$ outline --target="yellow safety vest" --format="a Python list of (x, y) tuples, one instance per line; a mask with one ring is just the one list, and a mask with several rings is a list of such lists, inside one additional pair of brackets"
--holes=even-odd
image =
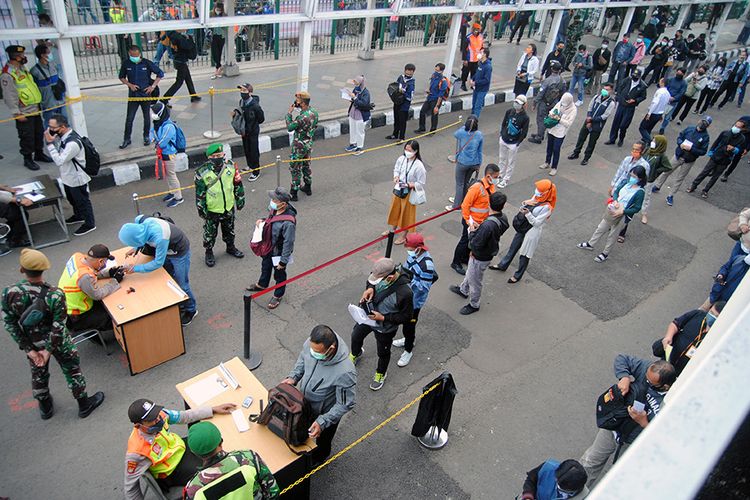
[(119, 24), (125, 22), (125, 9), (122, 7), (114, 6), (109, 8), (109, 13), (112, 23)]
[(214, 213), (224, 213), (233, 209), (235, 200), (234, 197), (234, 166), (230, 164), (225, 164), (218, 175), (214, 172), (212, 167), (207, 169), (201, 176), (207, 187), (206, 197), (207, 211)]
[[(195, 500), (207, 500), (207, 495), (211, 490), (215, 489), (222, 492), (221, 500), (246, 500), (253, 497), (256, 480), (256, 469), (249, 465), (243, 465), (238, 468), (224, 475), (201, 488), (195, 495)], [(243, 476), (244, 482), (237, 480), (239, 475)], [(226, 481), (228, 484), (223, 485), (220, 484)], [(209, 498), (217, 498), (214, 494)], [(230, 491), (225, 491), (229, 488), (234, 488)]]
[(20, 70), (9, 68), (8, 72), (15, 82), (20, 102), (25, 106), (33, 105), (41, 103), (42, 98), (41, 93), (33, 78), (29, 72), (25, 70)]
[(152, 475), (156, 478), (163, 478), (168, 476), (175, 470), (184, 454), (186, 448), (184, 442), (180, 436), (174, 433), (169, 432), (169, 427), (168, 416), (164, 411), (159, 414), (165, 421), (164, 427), (154, 438), (152, 443), (145, 439), (139, 430), (134, 428), (128, 440), (127, 453), (137, 454), (148, 458), (152, 464), (149, 469)]
[(67, 262), (64, 270), (58, 282), (58, 286), (65, 294), (68, 315), (80, 315), (90, 310), (93, 306), (93, 299), (84, 293), (79, 287), (78, 282), (81, 277), (88, 274), (96, 277), (96, 272), (90, 267), (83, 262), (84, 254), (80, 253), (74, 253)]

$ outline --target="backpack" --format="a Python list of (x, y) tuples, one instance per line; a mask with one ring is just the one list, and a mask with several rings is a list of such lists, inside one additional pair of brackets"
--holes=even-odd
[(451, 88), (451, 83), (449, 78), (445, 77), (443, 77), (444, 82), (445, 80), (446, 85), (446, 89), (443, 95), (443, 100), (447, 100), (450, 96)]
[(250, 421), (266, 426), (272, 432), (284, 440), (291, 450), (298, 455), (301, 455), (290, 447), (304, 444), (308, 438), (308, 430), (314, 419), (309, 402), (305, 401), (303, 394), (298, 388), (286, 383), (282, 383), (268, 390), (268, 405), (263, 409), (263, 401), (260, 402), (261, 408), (260, 414), (250, 416)]
[(596, 405), (596, 417), (597, 427), (618, 432), (622, 441), (629, 443), (633, 441), (632, 432), (639, 426), (629, 415), (628, 410), (628, 406), (632, 406), (634, 401), (639, 399), (635, 393), (636, 387), (632, 384), (627, 394), (623, 396), (617, 384), (614, 384), (598, 397)]
[(49, 290), (49, 286), (45, 283), (41, 285), (41, 290), (30, 306), (27, 307), (21, 315), (19, 319), (19, 325), (25, 332), (41, 324), (49, 314), (49, 309), (45, 300), (47, 294)]
[(158, 211), (152, 213), (149, 217), (163, 220), (172, 224), (175, 224), (174, 220), (170, 217), (165, 215), (162, 215), (162, 213)]
[(232, 129), (239, 135), (245, 135), (246, 123), (244, 114), (239, 108), (235, 108), (233, 112), (231, 123)]
[(564, 79), (560, 78), (559, 82), (550, 85), (545, 91), (545, 93), (542, 99), (545, 104), (549, 106), (556, 104), (560, 99), (565, 91), (567, 87), (565, 83)]
[(195, 60), (198, 54), (197, 47), (195, 43), (192, 38), (188, 37), (184, 37), (184, 41), (181, 46), (180, 49), (184, 51), (189, 60)]
[(175, 122), (170, 120), (173, 125), (174, 125), (175, 129), (175, 136), (174, 145), (178, 153), (184, 153), (186, 150), (186, 138), (183, 131), (179, 125)]
[[(85, 165), (82, 167), (74, 157), (72, 160), (73, 164), (78, 168), (83, 170), (87, 174), (92, 177), (97, 175), (99, 172), (101, 164), (100, 155), (93, 144), (88, 137), (83, 137), (74, 132), (72, 132), (69, 139), (75, 142), (84, 150), (85, 158)], [(67, 145), (67, 141), (61, 145), (63, 148)]]
[(387, 90), (388, 95), (394, 105), (398, 105), (402, 104), (405, 100), (405, 96), (403, 92), (401, 92), (399, 82), (393, 82), (388, 85)]
[(293, 215), (287, 214), (282, 214), (269, 217), (265, 222), (262, 232), (262, 238), (260, 242), (251, 242), (250, 245), (251, 251), (256, 255), (260, 257), (265, 257), (273, 250), (272, 237), (272, 224), (278, 222), (289, 221), (296, 224), (296, 219)]

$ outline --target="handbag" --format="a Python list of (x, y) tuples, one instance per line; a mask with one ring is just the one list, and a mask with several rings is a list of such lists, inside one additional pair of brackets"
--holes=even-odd
[(409, 197), (409, 202), (413, 205), (420, 205), (426, 203), (426, 194), (424, 188), (417, 184), (415, 184), (415, 188), (410, 192)]
[[(512, 223), (514, 228), (517, 233), (524, 234), (528, 232), (533, 226), (528, 220), (523, 212), (519, 211), (514, 217)], [(521, 207), (529, 209), (533, 207), (523, 206)]]
[(456, 163), (457, 162), (457, 158), (466, 146), (470, 143), (474, 136), (475, 132), (472, 132), (469, 136), (467, 142), (462, 145), (458, 150), (455, 155), (449, 155), (447, 159), (448, 159), (448, 161), (452, 163)]
[(543, 121), (544, 127), (548, 129), (554, 127), (559, 124), (560, 119), (558, 118), (553, 118), (549, 116), (546, 116)]
[(413, 165), (416, 160), (416, 158), (412, 161), (411, 166), (408, 167), (404, 177), (403, 183), (399, 178), (399, 184), (393, 188), (393, 194), (399, 198), (403, 199), (410, 195), (410, 189), (407, 184), (408, 182), (408, 176)]

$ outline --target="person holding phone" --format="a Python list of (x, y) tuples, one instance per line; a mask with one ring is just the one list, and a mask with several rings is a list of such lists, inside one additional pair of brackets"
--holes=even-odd
[[(393, 175), (394, 186), (391, 206), (388, 216), (388, 223), (395, 231), (399, 228), (412, 226), (416, 221), (416, 206), (411, 195), (413, 191), (424, 191), (426, 183), (426, 170), (421, 160), (419, 143), (413, 139), (405, 144), (403, 153), (397, 160), (394, 166)], [(394, 244), (399, 245), (404, 244), (406, 235), (402, 233), (395, 239)], [(409, 232), (414, 232), (416, 228), (410, 228)], [(387, 235), (388, 231), (382, 234)]]

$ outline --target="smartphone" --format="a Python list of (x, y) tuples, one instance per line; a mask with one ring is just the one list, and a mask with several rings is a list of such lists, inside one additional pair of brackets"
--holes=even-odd
[(644, 403), (636, 400), (633, 404), (632, 407), (636, 412), (643, 412), (645, 411), (645, 407)]
[(372, 302), (367, 301), (362, 303), (362, 308), (368, 316), (372, 314), (373, 311)]
[(248, 396), (243, 400), (242, 407), (245, 408), (249, 408), (251, 405), (253, 401), (253, 397), (252, 396)]

